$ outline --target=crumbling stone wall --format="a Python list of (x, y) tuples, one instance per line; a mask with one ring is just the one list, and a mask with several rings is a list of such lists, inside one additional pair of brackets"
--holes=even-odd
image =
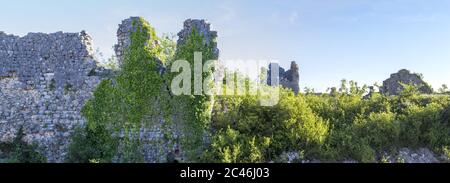
[(419, 91), (422, 93), (426, 94), (430, 94), (433, 92), (431, 87), (425, 82), (419, 74), (411, 73), (409, 70), (403, 69), (398, 72), (391, 75), (388, 79), (384, 81), (382, 86), (379, 91), (383, 94), (390, 95), (399, 95), (403, 89), (403, 87), (401, 83), (410, 85), (419, 86)]
[[(23, 37), (10, 35), (0, 32), (0, 142), (11, 142), (21, 127), (25, 135), (24, 140), (30, 144), (37, 144), (40, 152), (51, 162), (64, 162), (75, 127), (84, 125), (86, 121), (80, 112), (87, 100), (91, 98), (94, 90), (104, 77), (114, 73), (96, 65), (91, 37), (83, 31), (79, 33), (67, 33), (59, 32), (50, 34), (38, 33), (30, 33)], [(146, 162), (160, 162), (170, 154), (176, 157), (180, 150), (163, 148), (154, 144), (155, 140), (159, 141), (163, 138), (162, 125), (165, 121), (163, 117), (155, 116), (155, 124), (150, 128), (145, 127), (141, 129), (140, 138), (148, 141), (142, 145)], [(179, 34), (178, 45), (183, 45), (194, 27), (204, 38), (204, 42), (213, 44), (214, 54), (218, 57), (219, 52), (216, 42), (214, 41), (218, 33), (210, 30), (210, 24), (202, 20), (189, 20), (184, 23), (184, 27)], [(120, 24), (117, 32), (118, 42), (114, 49), (120, 66), (123, 62), (123, 57), (126, 49), (131, 43), (130, 35), (133, 31), (133, 22), (139, 22), (140, 17), (131, 17)], [(166, 70), (161, 62), (159, 71), (162, 76)], [(173, 135), (175, 139), (180, 135), (174, 131)], [(181, 118), (176, 114), (172, 114), (174, 119)], [(167, 87), (161, 92), (169, 92)], [(155, 109), (159, 108), (155, 103)]]
[(19, 129), (23, 128), (25, 136), (23, 140), (31, 144), (37, 144), (40, 152), (46, 156), (49, 162), (63, 162), (73, 129), (76, 125), (83, 124), (84, 120), (80, 113), (85, 101), (91, 97), (93, 89), (101, 79), (97, 74), (103, 71), (96, 64), (93, 58), (92, 40), (84, 31), (79, 33), (67, 33), (59, 32), (51, 34), (31, 33), (23, 37), (10, 35), (0, 32), (0, 142), (12, 141)]
[[(145, 161), (151, 163), (162, 162), (166, 159), (168, 154), (172, 149), (169, 144), (173, 142), (165, 141), (163, 136), (167, 127), (164, 126), (166, 120), (163, 115), (165, 111), (161, 107), (161, 103), (165, 103), (166, 101), (158, 96), (158, 98), (149, 105), (152, 105), (155, 113), (159, 115), (146, 116), (147, 119), (142, 121), (143, 125), (139, 130), (139, 140), (142, 145), (142, 151)], [(136, 31), (143, 28), (143, 23), (146, 22), (142, 17), (131, 17), (122, 21), (117, 32), (118, 43), (114, 47), (119, 67), (122, 68), (125, 60), (125, 54), (132, 43), (131, 35)], [(160, 77), (164, 75), (166, 70), (161, 61), (156, 60)], [(124, 147), (120, 143), (118, 156), (112, 161), (117, 162), (122, 162), (121, 152)], [(175, 130), (169, 133), (174, 138), (178, 137), (180, 134)], [(160, 88), (161, 92), (169, 93), (167, 85)], [(149, 37), (148, 40), (154, 40), (154, 37)], [(151, 122), (151, 126), (145, 125)], [(124, 137), (125, 134), (121, 134), (120, 137)], [(148, 44), (159, 44), (158, 42)]]
[(267, 83), (267, 84), (271, 86), (275, 85), (275, 81), (272, 81), (271, 72), (272, 74), (272, 68), (279, 68), (279, 77), (275, 76), (274, 79), (276, 78), (278, 81), (279, 85), (283, 86), (283, 87), (291, 89), (295, 94), (299, 94), (299, 68), (295, 61), (292, 61), (291, 64), (290, 69), (286, 71), (285, 70), (284, 68), (280, 67), (277, 63), (273, 63), (269, 64)]
[(183, 28), (178, 34), (177, 48), (178, 47), (179, 47), (183, 44), (185, 44), (185, 42), (192, 32), (194, 28), (198, 31), (198, 32), (203, 38), (203, 42), (205, 45), (210, 44), (212, 44), (214, 57), (218, 58), (219, 56), (219, 50), (217, 47), (216, 39), (217, 37), (217, 33), (216, 31), (212, 31), (211, 28), (210, 23), (206, 22), (205, 20), (193, 19), (189, 19), (184, 22)]
[[(152, 122), (151, 126), (143, 125), (139, 132), (139, 137), (143, 147), (144, 158), (146, 162), (163, 162), (173, 160), (184, 161), (183, 148), (180, 143), (183, 136), (185, 119), (184, 112), (187, 106), (182, 105), (176, 100), (175, 96), (170, 96), (173, 98), (157, 98), (152, 105), (155, 113), (160, 115), (149, 116), (149, 121), (144, 120), (143, 123)], [(179, 38), (177, 42), (177, 47), (182, 47), (191, 34), (193, 29), (195, 28), (198, 34), (202, 35), (204, 44), (211, 44), (214, 51), (214, 55), (217, 59), (219, 52), (216, 41), (217, 32), (211, 30), (210, 26), (211, 25), (204, 20), (188, 19), (183, 23), (183, 28), (178, 34)], [(115, 47), (116, 55), (121, 66), (124, 61), (124, 57), (125, 53), (132, 42), (130, 38), (133, 32), (140, 28), (139, 24), (146, 21), (139, 17), (130, 17), (121, 23), (117, 32), (118, 42)], [(162, 102), (169, 103), (173, 103), (169, 112), (171, 121), (167, 122), (165, 117), (161, 115), (166, 113), (162, 107)], [(159, 60), (156, 60), (160, 76), (163, 77), (169, 69), (164, 66)], [(169, 94), (170, 81), (166, 81), (160, 92), (167, 94)], [(164, 139), (164, 134), (171, 134), (170, 139)], [(120, 156), (115, 161), (120, 162)], [(148, 44), (159, 44), (158, 42)]]

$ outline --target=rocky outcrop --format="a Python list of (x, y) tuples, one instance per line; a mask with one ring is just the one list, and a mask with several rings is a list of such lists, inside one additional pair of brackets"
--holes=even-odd
[(396, 155), (391, 155), (385, 154), (384, 157), (385, 161), (389, 163), (436, 163), (443, 162), (439, 159), (441, 159), (441, 157), (433, 152), (426, 148), (413, 149), (405, 148), (401, 148)]
[[(427, 148), (409, 149), (411, 148), (402, 148), (395, 152), (385, 152), (379, 155), (377, 159), (374, 163), (443, 163), (448, 162), (448, 157), (439, 154), (432, 151)], [(287, 163), (325, 163), (329, 161), (318, 160), (316, 159), (305, 159), (303, 155), (296, 152), (286, 152), (280, 155), (278, 162)], [(358, 161), (350, 159), (345, 160), (337, 162), (339, 163), (359, 163)]]
[(86, 100), (92, 96), (92, 92), (101, 79), (98, 74), (105, 71), (97, 66), (93, 58), (92, 39), (83, 31), (79, 33), (67, 33), (59, 32), (51, 34), (31, 33), (22, 37), (0, 33), (0, 142), (11, 142), (21, 127), (25, 135), (23, 140), (31, 144), (37, 144), (40, 152), (46, 156), (49, 162), (62, 162), (74, 127), (85, 122), (80, 112)]
[(419, 87), (420, 92), (425, 94), (429, 94), (433, 92), (432, 88), (425, 82), (419, 74), (412, 73), (405, 69), (403, 69), (398, 72), (391, 75), (388, 79), (384, 81), (382, 86), (379, 91), (383, 94), (388, 95), (399, 95), (403, 89), (402, 83), (403, 84), (413, 85)]
[[(284, 87), (292, 90), (295, 94), (299, 94), (299, 68), (295, 61), (292, 61), (291, 64), (290, 69), (286, 71), (285, 70), (284, 68), (280, 67), (277, 63), (273, 63), (269, 64), (269, 66), (267, 82), (268, 85), (273, 86), (280, 85)], [(272, 73), (277, 73), (271, 70), (276, 68), (280, 69), (278, 70), (278, 76), (276, 76), (272, 77)]]

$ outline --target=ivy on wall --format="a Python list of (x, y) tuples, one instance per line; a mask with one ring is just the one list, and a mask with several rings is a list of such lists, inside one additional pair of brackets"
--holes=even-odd
[(120, 73), (117, 77), (105, 80), (99, 84), (94, 93), (94, 97), (86, 103), (82, 112), (88, 122), (82, 131), (75, 136), (69, 155), (69, 161), (77, 161), (88, 162), (92, 161), (101, 162), (110, 162), (118, 156), (128, 162), (139, 162), (143, 161), (143, 154), (140, 146), (141, 142), (139, 131), (143, 127), (148, 127), (153, 125), (158, 116), (163, 116), (166, 118), (161, 120), (167, 122), (169, 113), (168, 107), (159, 107), (168, 104), (168, 92), (162, 92), (164, 84), (164, 79), (160, 72), (163, 63), (160, 58), (166, 58), (163, 54), (164, 49), (161, 45), (157, 44), (158, 39), (154, 29), (145, 20), (141, 19), (133, 22), (133, 31), (131, 34), (131, 45), (125, 50), (124, 61)]
[[(213, 54), (212, 44), (203, 44), (203, 37), (194, 29), (191, 35), (187, 38), (186, 43), (180, 46), (175, 53), (171, 50), (175, 46), (166, 39), (157, 37), (154, 29), (145, 20), (141, 19), (133, 23), (133, 31), (131, 35), (131, 43), (125, 52), (123, 64), (119, 75), (113, 78), (101, 81), (94, 93), (94, 97), (86, 103), (82, 111), (87, 121), (86, 125), (75, 134), (69, 151), (68, 162), (144, 162), (142, 144), (146, 137), (141, 138), (140, 130), (144, 128), (152, 128), (157, 127), (162, 135), (154, 137), (155, 146), (159, 150), (158, 154), (163, 154), (172, 151), (184, 150), (181, 156), (187, 157), (189, 161), (195, 161), (196, 151), (200, 150), (206, 133), (210, 119), (213, 97), (202, 95), (196, 96), (192, 95), (174, 96), (170, 94), (169, 84), (171, 80), (177, 73), (164, 73), (165, 66), (169, 67), (173, 60), (183, 59), (189, 61), (193, 68), (194, 52), (202, 52), (204, 60), (217, 59)], [(203, 72), (203, 79), (211, 76), (213, 71)]]
[[(201, 152), (205, 145), (204, 141), (208, 136), (208, 130), (210, 126), (212, 108), (214, 101), (214, 95), (205, 95), (205, 92), (201, 95), (193, 95), (194, 88), (193, 84), (196, 82), (194, 77), (191, 77), (191, 95), (183, 95), (175, 96), (175, 100), (182, 104), (176, 109), (183, 113), (184, 123), (184, 129), (182, 132), (184, 136), (181, 140), (181, 143), (185, 150), (186, 156), (192, 161), (198, 160), (198, 156)], [(194, 58), (195, 52), (200, 52), (202, 55), (202, 66), (206, 65), (208, 61), (218, 59), (214, 52), (214, 45), (212, 42), (204, 44), (204, 38), (194, 26), (192, 31), (183, 44), (179, 45), (175, 53), (175, 60), (183, 60), (188, 61), (191, 67), (191, 76), (194, 76)], [(213, 83), (212, 77), (214, 70), (214, 65), (211, 69), (202, 72), (202, 81), (201, 85), (203, 88), (203, 83), (206, 83), (212, 87)], [(171, 80), (180, 72), (176, 72), (169, 74), (168, 78)]]

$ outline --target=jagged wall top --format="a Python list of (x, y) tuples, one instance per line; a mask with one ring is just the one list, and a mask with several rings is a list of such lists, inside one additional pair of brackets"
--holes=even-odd
[[(148, 22), (142, 17), (130, 17), (130, 18), (123, 20), (121, 24), (119, 24), (119, 27), (117, 33), (118, 42), (114, 47), (119, 67), (123, 65), (126, 48), (127, 48), (131, 45), (132, 39), (132, 33), (144, 27), (144, 24), (148, 24)], [(157, 36), (152, 34), (148, 34), (148, 36), (147, 40), (155, 40), (152, 42), (147, 42), (148, 46), (154, 46), (159, 44), (159, 43), (156, 37), (150, 37), (153, 36)]]
[(179, 38), (177, 42), (177, 47), (185, 43), (186, 40), (193, 30), (195, 28), (198, 33), (203, 36), (203, 40), (205, 45), (212, 44), (213, 50), (214, 48), (213, 52), (216, 58), (218, 58), (219, 54), (219, 49), (217, 48), (217, 44), (216, 40), (217, 36), (217, 32), (216, 31), (212, 31), (211, 28), (210, 23), (202, 19), (187, 19), (184, 23), (183, 29), (177, 34)]
[[(273, 86), (278, 84), (286, 88), (288, 88), (292, 90), (295, 94), (299, 94), (299, 69), (298, 65), (295, 61), (291, 61), (290, 69), (286, 71), (284, 68), (280, 67), (278, 63), (271, 63), (269, 64), (267, 76), (268, 76), (267, 80), (267, 84)], [(272, 81), (272, 70), (276, 68), (280, 69), (279, 70), (278, 72), (279, 76), (274, 76), (273, 80), (274, 79), (278, 80), (276, 81)]]
[(432, 88), (427, 84), (419, 74), (411, 73), (409, 70), (403, 69), (397, 72), (398, 73), (391, 74), (390, 78), (387, 79), (383, 82), (383, 86), (380, 88), (380, 92), (387, 95), (399, 95), (404, 88), (401, 84), (405, 84), (412, 85), (420, 87), (419, 90), (422, 94), (423, 93), (429, 94), (433, 92)]
[(118, 42), (114, 47), (119, 67), (122, 66), (123, 61), (125, 52), (125, 48), (127, 48), (131, 43), (131, 36), (132, 32), (136, 30), (137, 26), (134, 27), (136, 29), (133, 29), (133, 28), (133, 22), (140, 23), (140, 17), (130, 17), (130, 18), (123, 20), (121, 24), (119, 24), (119, 27), (117, 31), (117, 36)]
[(85, 122), (80, 112), (86, 100), (92, 96), (92, 91), (102, 78), (96, 74), (103, 69), (95, 64), (91, 37), (83, 31), (79, 33), (67, 33), (59, 32), (50, 34), (38, 33), (30, 33), (22, 37), (0, 33), (0, 142), (9, 142), (16, 136), (19, 129), (23, 130), (24, 136), (23, 140), (31, 144), (37, 144), (40, 152), (46, 157), (49, 162), (63, 162), (70, 139), (75, 127)]
[(54, 73), (54, 77), (56, 81), (56, 86), (61, 86), (64, 84), (60, 81), (65, 80), (69, 81), (72, 85), (76, 86), (80, 82), (73, 81), (78, 79), (80, 75), (88, 75), (90, 71), (96, 68), (96, 64), (93, 58), (92, 38), (83, 31), (79, 33), (68, 33), (58, 32), (50, 34), (38, 33), (30, 33), (22, 37), (11, 35), (0, 32), (0, 77), (11, 77), (16, 76), (22, 81), (27, 81), (28, 84), (38, 83), (38, 80), (42, 74), (49, 73)]

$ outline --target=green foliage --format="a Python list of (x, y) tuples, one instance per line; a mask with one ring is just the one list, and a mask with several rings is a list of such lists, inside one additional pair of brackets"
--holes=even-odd
[[(167, 105), (169, 104), (168, 92), (161, 92), (164, 88), (164, 77), (160, 75), (161, 58), (166, 59), (167, 58), (163, 52), (164, 48), (159, 44), (154, 44), (160, 39), (156, 37), (154, 29), (146, 21), (142, 20), (133, 22), (133, 27), (135, 30), (131, 35), (131, 43), (125, 52), (123, 65), (119, 75), (111, 79), (104, 80), (99, 84), (94, 92), (94, 97), (85, 104), (82, 113), (87, 120), (86, 126), (75, 135), (71, 146), (68, 161), (75, 162), (111, 162), (115, 156), (122, 157), (125, 162), (142, 162), (142, 156), (140, 156), (139, 140), (136, 136), (142, 126), (148, 126), (154, 124), (153, 120), (155, 116), (160, 115), (167, 117), (169, 113)], [(123, 137), (119, 137), (121, 132), (126, 132)], [(165, 121), (169, 123), (170, 119), (166, 117)], [(129, 136), (137, 138), (128, 138)]]
[[(181, 110), (182, 110), (184, 114), (183, 118), (186, 123), (184, 124), (185, 130), (183, 131), (184, 136), (181, 142), (184, 146), (186, 155), (192, 160), (195, 161), (204, 146), (204, 139), (207, 135), (207, 131), (210, 126), (212, 104), (214, 100), (213, 96), (204, 94), (200, 95), (185, 95), (175, 96), (173, 99), (177, 101), (177, 105), (182, 106)], [(202, 55), (202, 66), (206, 65), (207, 61), (211, 60), (215, 60), (219, 59), (214, 54), (214, 50), (215, 43), (212, 42), (205, 44), (203, 36), (194, 27), (191, 34), (187, 38), (183, 44), (179, 45), (175, 53), (174, 60), (184, 60), (189, 62), (191, 67), (191, 76), (194, 76), (194, 53), (199, 51)], [(214, 68), (208, 71), (203, 71), (202, 76), (202, 81), (207, 82), (211, 85), (213, 81), (206, 79), (211, 78), (214, 71)], [(175, 72), (168, 75), (168, 80), (172, 81), (175, 76), (180, 73)], [(194, 91), (194, 85), (192, 85), (190, 91)], [(194, 77), (192, 77), (191, 83), (194, 83)]]
[(218, 97), (214, 110), (212, 123), (216, 132), (212, 140), (210, 151), (205, 153), (206, 161), (233, 162), (266, 162), (275, 159), (282, 153), (302, 149), (319, 149), (323, 144), (328, 134), (328, 123), (316, 116), (308, 106), (302, 95), (296, 96), (290, 91), (281, 89), (280, 100), (276, 106), (270, 107), (261, 107), (259, 101), (259, 96), (248, 95), (238, 96), (222, 96)]
[(116, 71), (119, 70), (118, 62), (116, 56), (114, 55), (112, 56), (105, 61), (104, 66), (105, 68)]
[[(119, 74), (115, 77), (101, 81), (94, 93), (94, 98), (87, 102), (82, 111), (87, 121), (86, 127), (82, 128), (74, 137), (68, 159), (72, 162), (111, 162), (113, 158), (121, 162), (143, 162), (142, 142), (138, 133), (142, 127), (153, 127), (153, 125), (163, 123), (161, 127), (165, 143), (158, 140), (154, 142), (160, 150), (170, 150), (174, 147), (173, 143), (181, 141), (184, 155), (188, 156), (190, 161), (195, 161), (202, 149), (209, 125), (213, 97), (205, 95), (198, 95), (172, 96), (168, 90), (169, 83), (177, 73), (165, 73), (161, 74), (164, 67), (170, 67), (174, 59), (189, 61), (194, 67), (194, 52), (202, 52), (204, 64), (207, 60), (217, 59), (213, 53), (214, 43), (204, 44), (202, 36), (194, 29), (191, 35), (187, 37), (186, 42), (175, 50), (175, 43), (169, 36), (157, 37), (153, 28), (144, 20), (132, 22), (134, 30), (131, 35), (131, 43), (125, 52), (123, 64)], [(183, 135), (180, 139), (173, 139), (173, 132), (182, 129)], [(203, 73), (204, 79), (212, 75), (213, 70)], [(183, 121), (183, 124), (174, 124), (175, 120)]]
[(72, 142), (69, 147), (69, 153), (66, 161), (72, 163), (89, 163), (93, 162), (100, 163), (106, 163), (111, 162), (111, 160), (116, 153), (118, 140), (111, 135), (111, 131), (109, 131), (104, 127), (91, 128), (87, 127), (81, 128), (77, 128), (73, 137), (72, 138)]
[(446, 159), (447, 162), (450, 162), (450, 146), (446, 146), (442, 147), (441, 151), (444, 155)]
[(225, 130), (222, 130), (215, 135), (212, 140), (211, 148), (205, 151), (201, 161), (223, 163), (243, 163), (256, 162), (260, 163), (264, 162), (264, 154), (267, 149), (270, 145), (270, 138), (264, 138), (250, 137), (242, 134), (235, 130), (229, 127)]
[(362, 138), (367, 141), (370, 146), (371, 147), (381, 153), (387, 147), (395, 147), (399, 144), (400, 128), (400, 123), (395, 119), (396, 117), (394, 113), (388, 112), (384, 112), (382, 113), (371, 113), (367, 118), (360, 121), (356, 121), (356, 127), (358, 131), (358, 136)]
[(161, 46), (162, 50), (162, 55), (160, 59), (165, 63), (169, 62), (174, 60), (176, 49), (176, 43), (174, 40), (175, 36), (174, 35), (164, 34), (162, 36), (158, 38), (159, 44)]
[(5, 154), (7, 159), (6, 160), (7, 163), (43, 163), (47, 162), (47, 160), (43, 155), (36, 151), (37, 147), (36, 145), (30, 145), (23, 141), (24, 134), (22, 128), (20, 128), (16, 136), (13, 141), (14, 142), (8, 143), (1, 143), (0, 146), (0, 152), (1, 152)]
[[(448, 125), (450, 115), (446, 112), (450, 102), (450, 97), (443, 95), (422, 95), (418, 92), (418, 88), (405, 85), (405, 90), (398, 96), (386, 96), (373, 92), (365, 97), (367, 86), (359, 87), (356, 82), (343, 80), (340, 89), (334, 90), (333, 94), (317, 95), (311, 92), (296, 96), (288, 91), (282, 90), (279, 104), (272, 107), (263, 107), (258, 104), (258, 96), (219, 96), (215, 105), (212, 119), (213, 129), (218, 131), (212, 140), (210, 150), (204, 154), (205, 161), (221, 162), (263, 162), (276, 161), (287, 152), (296, 152), (303, 149), (303, 158), (310, 159), (319, 159), (323, 161), (337, 162), (347, 160), (356, 160), (360, 162), (372, 162), (383, 161), (384, 152), (393, 153), (401, 147), (427, 147), (442, 152), (443, 147), (448, 147), (450, 135)], [(255, 142), (254, 155), (263, 159), (256, 158), (252, 161), (249, 142)], [(270, 142), (265, 146), (263, 142)]]
[(445, 84), (444, 84), (441, 86), (442, 87), (438, 89), (438, 92), (444, 94), (450, 92), (448, 90), (448, 86)]

